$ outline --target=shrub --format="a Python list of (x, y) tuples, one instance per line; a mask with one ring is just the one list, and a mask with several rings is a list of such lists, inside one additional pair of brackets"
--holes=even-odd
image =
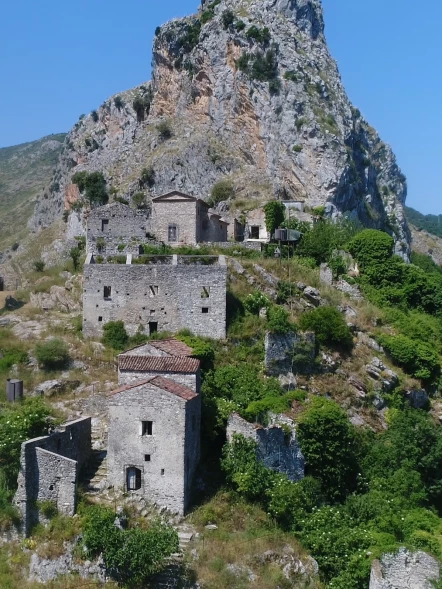
[(285, 217), (285, 208), (282, 202), (276, 201), (269, 201), (264, 207), (265, 216), (266, 228), (270, 235), (273, 235), (276, 229), (281, 226), (284, 221)]
[(52, 370), (63, 369), (69, 364), (70, 356), (68, 348), (62, 340), (54, 338), (45, 342), (36, 344), (35, 351), (36, 358), (40, 365), (47, 370)]
[(348, 247), (350, 252), (360, 264), (362, 269), (364, 269), (377, 263), (382, 262), (391, 257), (393, 253), (394, 241), (392, 237), (385, 233), (374, 229), (365, 229), (359, 233), (349, 242)]
[(278, 74), (278, 64), (275, 51), (273, 49), (269, 49), (265, 54), (258, 52), (254, 57), (250, 72), (251, 78), (261, 81), (270, 81), (276, 78)]
[(144, 193), (142, 192), (136, 192), (132, 197), (132, 203), (136, 208), (141, 209), (145, 208), (146, 206), (146, 197)]
[(244, 30), (246, 26), (244, 22), (245, 21), (239, 20), (238, 19), (235, 23), (234, 27), (238, 33)]
[(116, 96), (114, 99), (114, 103), (115, 107), (119, 110), (124, 106), (124, 102), (122, 98), (120, 96)]
[(269, 83), (269, 88), (270, 94), (277, 94), (281, 91), (282, 84), (280, 79), (275, 77), (275, 78), (270, 80)]
[(231, 179), (226, 179), (218, 182), (213, 186), (210, 197), (208, 201), (209, 206), (213, 207), (220, 202), (225, 201), (229, 199), (234, 197), (234, 192), (233, 183)]
[(334, 307), (323, 306), (315, 309), (302, 315), (300, 321), (300, 326), (303, 331), (314, 331), (319, 344), (332, 347), (337, 347), (347, 351), (351, 350), (353, 346), (353, 336), (342, 314)]
[(35, 260), (33, 263), (34, 270), (38, 272), (43, 272), (45, 268), (45, 263), (43, 260), (39, 259), (40, 260)]
[(298, 153), (302, 152), (302, 148), (303, 149), (301, 145), (295, 145), (292, 147), (292, 151), (296, 153)]
[(91, 116), (94, 122), (98, 122), (99, 120), (99, 116), (97, 111), (95, 110), (94, 109), (91, 113)]
[(215, 356), (215, 350), (212, 342), (197, 336), (194, 336), (190, 334), (180, 333), (177, 337), (192, 349), (192, 356), (200, 360), (202, 370), (207, 370), (213, 367)]
[(160, 138), (164, 141), (170, 139), (172, 136), (172, 130), (170, 122), (168, 120), (164, 120), (158, 124), (156, 128), (159, 134)]
[(222, 14), (222, 23), (225, 30), (229, 29), (233, 24), (235, 20), (235, 18), (234, 13), (230, 10), (225, 10)]
[(270, 41), (271, 37), (269, 29), (267, 27), (260, 29), (253, 24), (246, 32), (246, 37), (251, 40), (261, 43), (267, 43)]
[(244, 306), (245, 310), (251, 314), (258, 315), (260, 310), (263, 308), (269, 308), (271, 304), (270, 300), (264, 295), (261, 292), (257, 291), (248, 295), (244, 301)]
[(118, 351), (123, 350), (127, 345), (129, 341), (129, 337), (126, 331), (123, 321), (112, 321), (105, 324), (103, 328), (103, 332), (102, 343), (107, 346), (113, 348)]
[(140, 180), (140, 185), (147, 185), (151, 188), (155, 183), (155, 172), (154, 167), (151, 166), (143, 168), (143, 169), (141, 173)]
[(324, 262), (328, 262), (334, 251), (341, 248), (359, 231), (359, 227), (353, 223), (347, 220), (342, 220), (335, 222), (331, 220), (321, 220), (315, 223), (311, 229), (304, 233), (301, 241), (296, 249), (297, 254), (304, 257), (314, 258), (318, 266)]
[(268, 327), (271, 332), (276, 333), (285, 334), (291, 331), (293, 331), (294, 327), (290, 322), (289, 317), (289, 313), (283, 307), (274, 305), (269, 308), (268, 313)]
[(284, 74), (284, 78), (287, 80), (295, 82), (299, 81), (298, 80), (298, 75), (293, 71), (286, 71)]
[(433, 381), (439, 377), (441, 367), (439, 357), (437, 353), (431, 346), (424, 342), (412, 340), (406, 336), (402, 335), (391, 336), (387, 335), (381, 335), (378, 340), (390, 356), (395, 364), (404, 368), (405, 371), (416, 378), (426, 381)]
[(72, 183), (76, 184), (81, 192), (85, 192), (86, 199), (93, 205), (101, 206), (107, 203), (109, 198), (106, 189), (106, 181), (103, 174), (100, 172), (95, 172), (89, 173), (85, 171), (81, 172), (78, 172), (72, 176)]
[(246, 72), (248, 71), (249, 61), (250, 57), (249, 56), (246, 52), (242, 54), (241, 55), (236, 62), (236, 67), (241, 71)]
[(11, 250), (16, 252), (19, 247), (19, 242), (13, 242), (15, 243), (11, 246)]
[(327, 498), (332, 501), (341, 500), (356, 488), (358, 470), (357, 447), (355, 432), (345, 412), (333, 401), (323, 398), (313, 398), (309, 407), (300, 417), (297, 429), (297, 433), (301, 448), (308, 464), (308, 473), (321, 481), (322, 491)]
[(73, 264), (73, 267), (74, 271), (77, 271), (80, 265), (81, 252), (78, 246), (76, 247), (71, 248), (69, 254)]
[(161, 26), (157, 26), (155, 29), (155, 36), (159, 36), (161, 32)]

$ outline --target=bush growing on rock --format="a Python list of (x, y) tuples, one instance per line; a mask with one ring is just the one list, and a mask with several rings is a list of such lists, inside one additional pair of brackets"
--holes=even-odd
[(218, 182), (213, 186), (210, 197), (208, 201), (209, 206), (214, 207), (220, 202), (228, 200), (234, 197), (234, 191), (233, 182), (229, 179), (225, 179)]
[(35, 349), (35, 355), (37, 360), (42, 367), (47, 370), (56, 370), (65, 368), (69, 364), (70, 358), (69, 350), (65, 343), (61, 339), (54, 338), (42, 343), (37, 343)]
[(383, 335), (379, 337), (379, 341), (396, 365), (401, 366), (408, 374), (424, 381), (434, 382), (440, 375), (441, 367), (439, 357), (436, 351), (425, 342), (413, 340), (404, 335), (399, 335), (393, 336)]
[(110, 321), (104, 325), (103, 332), (102, 343), (107, 346), (113, 348), (118, 351), (123, 350), (128, 344), (129, 340), (129, 336), (125, 328), (123, 321)]
[(323, 306), (301, 315), (300, 324), (301, 329), (305, 331), (312, 331), (315, 333), (318, 343), (325, 346), (337, 347), (347, 351), (351, 350), (353, 346), (353, 336), (342, 314), (334, 307)]
[(171, 121), (165, 120), (158, 124), (156, 128), (159, 134), (161, 140), (165, 141), (166, 140), (171, 138), (172, 136), (172, 128), (170, 122)]
[(93, 172), (89, 173), (85, 171), (78, 172), (72, 176), (72, 183), (77, 184), (80, 192), (85, 193), (85, 197), (92, 206), (100, 206), (106, 204), (108, 201), (109, 197), (106, 190), (106, 182), (104, 176), (101, 172)]
[(33, 263), (34, 270), (37, 272), (43, 272), (45, 268), (45, 263), (40, 258), (39, 260), (35, 260)]

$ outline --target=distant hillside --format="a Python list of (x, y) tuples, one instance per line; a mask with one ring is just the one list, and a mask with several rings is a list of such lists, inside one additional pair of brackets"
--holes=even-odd
[(33, 212), (36, 197), (50, 180), (52, 172), (58, 160), (66, 134), (57, 134), (45, 137), (37, 141), (0, 149), (0, 252), (21, 240), (28, 232), (27, 224)]
[(405, 207), (405, 211), (408, 222), (413, 225), (419, 230), (423, 230), (434, 235), (442, 238), (442, 215), (424, 215), (414, 209), (409, 207)]

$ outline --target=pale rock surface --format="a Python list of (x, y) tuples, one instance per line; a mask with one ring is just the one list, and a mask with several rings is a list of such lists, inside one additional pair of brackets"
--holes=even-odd
[(385, 554), (380, 560), (375, 560), (372, 565), (369, 589), (433, 589), (434, 586), (433, 581), (439, 580), (440, 570), (438, 561), (434, 558), (423, 551), (411, 552), (405, 548), (401, 548), (397, 554)]

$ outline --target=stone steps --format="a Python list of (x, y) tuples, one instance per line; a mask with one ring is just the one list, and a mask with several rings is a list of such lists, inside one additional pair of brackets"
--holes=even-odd
[(83, 469), (79, 479), (82, 485), (87, 494), (92, 493), (97, 493), (101, 491), (103, 482), (107, 479), (107, 451), (92, 451), (91, 457)]

